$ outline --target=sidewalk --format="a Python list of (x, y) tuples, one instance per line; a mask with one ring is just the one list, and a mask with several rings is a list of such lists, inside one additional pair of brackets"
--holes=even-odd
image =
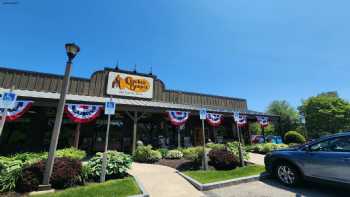
[(249, 162), (251, 162), (258, 165), (265, 165), (264, 163), (264, 159), (265, 155), (254, 153), (249, 153)]
[(177, 174), (175, 169), (165, 166), (150, 164), (133, 163), (131, 170), (129, 170), (129, 173), (134, 176), (137, 177), (151, 197), (197, 197), (204, 196), (204, 194), (200, 192), (195, 188), (188, 182), (179, 175)]

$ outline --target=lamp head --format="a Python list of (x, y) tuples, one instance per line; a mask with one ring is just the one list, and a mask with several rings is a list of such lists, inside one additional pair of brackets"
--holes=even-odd
[(72, 43), (69, 43), (65, 44), (65, 46), (67, 54), (69, 61), (73, 60), (74, 58), (80, 50), (79, 46), (75, 45), (77, 44)]

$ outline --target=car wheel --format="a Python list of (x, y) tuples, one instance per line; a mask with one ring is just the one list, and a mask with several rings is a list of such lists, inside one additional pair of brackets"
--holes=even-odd
[(296, 168), (292, 165), (288, 163), (281, 163), (277, 165), (275, 169), (275, 173), (279, 180), (284, 184), (289, 186), (293, 186), (297, 185), (300, 181), (300, 174)]

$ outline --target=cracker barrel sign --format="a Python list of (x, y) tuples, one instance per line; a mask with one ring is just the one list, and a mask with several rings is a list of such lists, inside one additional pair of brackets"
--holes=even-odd
[(153, 78), (136, 75), (132, 75), (124, 73), (114, 72), (110, 72), (108, 78), (107, 90), (107, 94), (112, 95), (124, 96), (131, 97), (148, 98), (152, 98), (153, 96)]

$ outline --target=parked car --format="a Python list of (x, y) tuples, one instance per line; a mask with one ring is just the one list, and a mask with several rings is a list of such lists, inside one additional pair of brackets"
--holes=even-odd
[(275, 176), (283, 183), (290, 186), (298, 184), (302, 179), (327, 181), (339, 183), (350, 184), (350, 132), (345, 132), (321, 138), (297, 147), (286, 149), (277, 150), (267, 154), (265, 157), (265, 162), (266, 170), (271, 174)]

